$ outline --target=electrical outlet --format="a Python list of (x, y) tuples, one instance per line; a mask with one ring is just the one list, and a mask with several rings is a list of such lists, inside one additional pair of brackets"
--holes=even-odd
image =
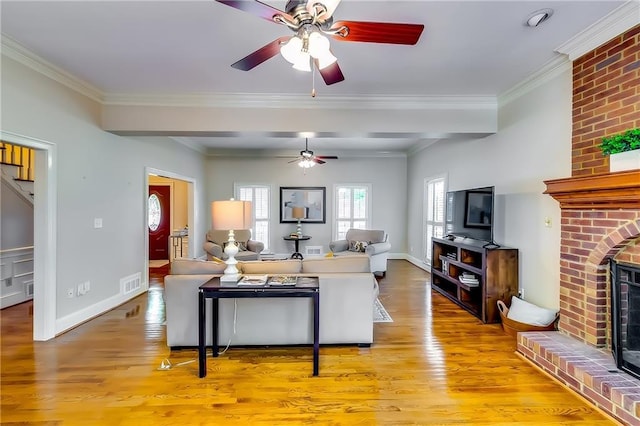
[(73, 298), (74, 296), (74, 289), (72, 288), (68, 288), (67, 293), (67, 297), (69, 298)]
[(545, 217), (544, 223), (545, 225), (545, 227), (551, 228), (552, 226), (552, 221), (551, 217)]
[(519, 298), (524, 299), (524, 289), (520, 289), (518, 293)]

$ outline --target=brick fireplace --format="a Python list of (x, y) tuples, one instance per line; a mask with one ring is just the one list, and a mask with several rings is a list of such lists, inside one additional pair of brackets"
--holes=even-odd
[(558, 332), (520, 333), (518, 337), (518, 352), (558, 380), (625, 424), (640, 425), (640, 381), (617, 369), (611, 353), (611, 306), (608, 264), (610, 258), (630, 264), (640, 265), (640, 170), (609, 173), (608, 157), (603, 157), (598, 147), (602, 137), (640, 126), (640, 24), (573, 62), (573, 86), (572, 177), (545, 181), (547, 193), (559, 202), (561, 210), (560, 309)]

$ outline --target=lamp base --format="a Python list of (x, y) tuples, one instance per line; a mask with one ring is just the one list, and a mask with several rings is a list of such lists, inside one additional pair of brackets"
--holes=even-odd
[(241, 274), (226, 274), (220, 277), (220, 282), (221, 286), (237, 286), (237, 284), (241, 277)]
[(238, 252), (238, 248), (235, 241), (234, 234), (233, 230), (230, 230), (229, 233), (228, 242), (224, 250), (225, 253), (228, 257), (225, 262), (227, 266), (224, 271), (224, 275), (220, 279), (221, 285), (226, 286), (236, 286), (241, 277), (239, 271), (236, 266), (238, 262), (235, 258), (235, 256)]

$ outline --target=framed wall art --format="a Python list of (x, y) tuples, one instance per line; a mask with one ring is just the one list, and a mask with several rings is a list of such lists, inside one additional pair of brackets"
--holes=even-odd
[(293, 216), (294, 207), (303, 208), (304, 214), (300, 221), (303, 223), (326, 223), (326, 187), (280, 187), (280, 223), (297, 223), (298, 219)]

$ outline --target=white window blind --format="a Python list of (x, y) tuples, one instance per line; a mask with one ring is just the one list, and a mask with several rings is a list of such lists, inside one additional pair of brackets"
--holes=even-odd
[(237, 184), (235, 190), (236, 198), (243, 201), (250, 201), (252, 204), (252, 239), (263, 242), (266, 252), (270, 247), (270, 203), (271, 189), (269, 185)]
[(432, 237), (438, 238), (443, 237), (444, 233), (445, 195), (445, 177), (439, 177), (425, 180), (425, 185), (424, 204), (425, 208), (424, 215), (425, 219), (424, 230), (424, 259), (427, 264), (431, 264), (432, 256)]
[(371, 186), (368, 184), (336, 184), (334, 188), (335, 201), (334, 228), (334, 239), (344, 239), (347, 231), (351, 228), (362, 229), (369, 229), (371, 224)]

